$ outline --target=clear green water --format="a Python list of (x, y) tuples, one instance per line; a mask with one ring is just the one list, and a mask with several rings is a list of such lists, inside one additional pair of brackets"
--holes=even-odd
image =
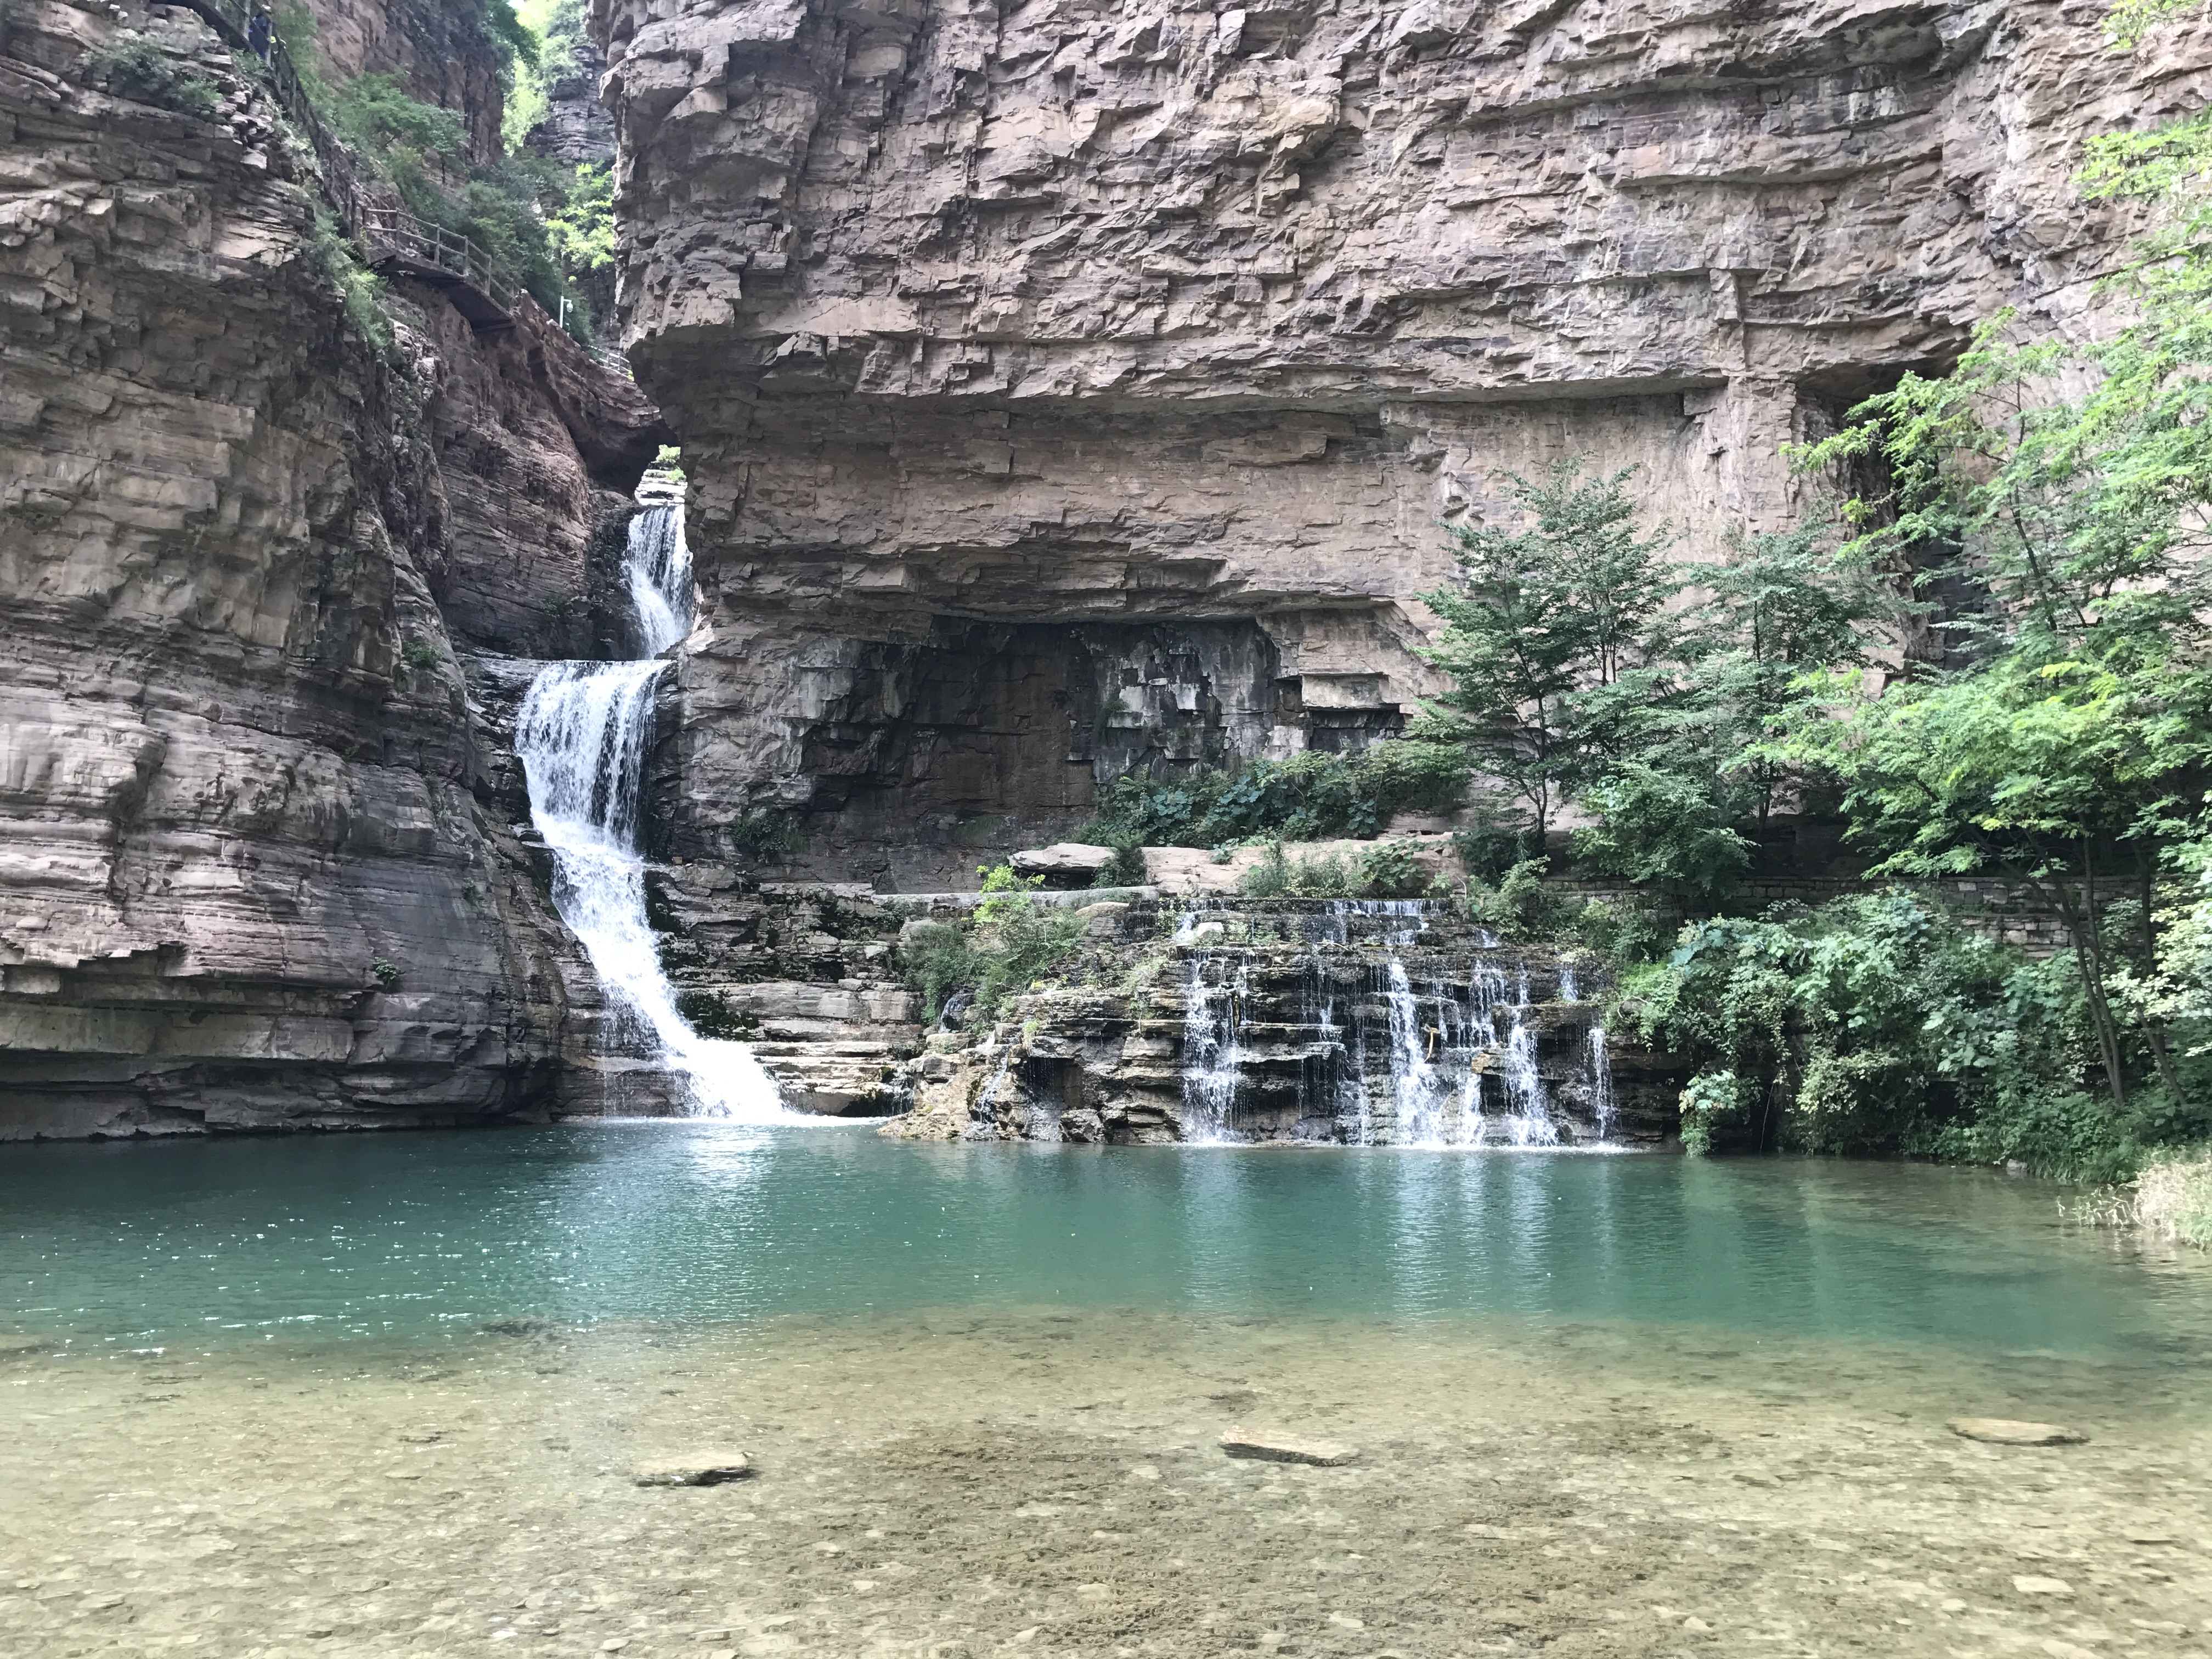
[(0, 1328), (118, 1346), (365, 1336), (413, 1340), (517, 1317), (714, 1328), (789, 1316), (1061, 1307), (1232, 1318), (1656, 1322), (1794, 1338), (1850, 1338), (2192, 1370), (2212, 1357), (2212, 1275), (2203, 1264), (2147, 1257), (2061, 1219), (2057, 1189), (1976, 1171), (1813, 1161), (1279, 1151), (911, 1146), (848, 1129), (765, 1130), (708, 1124), (623, 1123), (526, 1131), (18, 1147), (0, 1151)]

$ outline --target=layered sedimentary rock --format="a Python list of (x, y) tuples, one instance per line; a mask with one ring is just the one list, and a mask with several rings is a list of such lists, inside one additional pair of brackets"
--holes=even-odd
[(296, 56), (311, 53), (327, 76), (342, 83), (365, 73), (392, 76), (403, 90), (419, 100), (455, 111), (462, 118), (476, 160), (498, 156), (506, 98), (500, 57), (476, 0), (306, 0), (301, 9), (310, 22), (311, 40), (289, 41)]
[(951, 1015), (904, 1073), (915, 1106), (886, 1132), (906, 1138), (1127, 1143), (1298, 1141), (1401, 1146), (1656, 1147), (1675, 1131), (1680, 1072), (1632, 1044), (1607, 1039), (1594, 967), (1549, 949), (1505, 945), (1437, 904), (1418, 901), (1247, 900), (1100, 903), (1085, 908), (1091, 938), (1073, 962), (984, 1021)]
[[(199, 20), (179, 9), (126, 13), (197, 93), (155, 103), (100, 90), (95, 51), (118, 43), (116, 9), (16, 0), (0, 44), (0, 1134), (465, 1121), (547, 1109), (568, 1037), (562, 963), (572, 951), (499, 811), (439, 596), (477, 594), (492, 633), (524, 538), (586, 541), (592, 470), (545, 384), (587, 369), (532, 367), (552, 345), (525, 328), (495, 348), (471, 337), (434, 292), (392, 295), (388, 351), (349, 322), (315, 234), (312, 187), (276, 124)], [(525, 465), (501, 528), (471, 497)]]
[[(1855, 396), (1955, 353), (1974, 322), (2010, 304), (2034, 324), (2088, 328), (2092, 289), (2131, 226), (2070, 187), (2085, 133), (2147, 124), (2203, 101), (2205, 36), (2179, 25), (2133, 56), (2108, 51), (2094, 7), (2037, 3), (1473, 4), (1470, 0), (1263, 0), (1240, 7), (964, 0), (597, 0), (622, 146), (623, 295), (633, 363), (683, 441), (708, 611), (683, 681), (688, 797), (679, 836), (702, 854), (740, 813), (777, 803), (804, 822), (822, 871), (910, 879), (927, 860), (890, 846), (919, 835), (954, 869), (961, 841), (1006, 848), (1066, 823), (1128, 753), (1169, 772), (1211, 744), (1260, 753), (1387, 732), (1431, 683), (1414, 651), (1431, 620), (1416, 598), (1449, 573), (1438, 526), (1496, 514), (1493, 472), (1587, 453), (1607, 467), (1634, 464), (1649, 516), (1687, 528), (1687, 554), (1712, 553), (1729, 527), (1773, 528), (1798, 504), (1778, 447), (1824, 428)], [(1137, 639), (1194, 660), (1188, 676), (1138, 660)], [(1093, 742), (1126, 708), (1136, 742)]]

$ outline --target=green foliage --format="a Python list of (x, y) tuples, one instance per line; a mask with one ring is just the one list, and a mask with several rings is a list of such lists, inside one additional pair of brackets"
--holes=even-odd
[(1671, 931), (1650, 908), (1633, 900), (1593, 900), (1588, 901), (1565, 922), (1565, 930), (1581, 945), (1620, 969), (1646, 964), (1658, 954)]
[(1584, 795), (1582, 803), (1598, 817), (1594, 825), (1577, 830), (1571, 842), (1577, 860), (1594, 871), (1710, 903), (1726, 897), (1748, 865), (1752, 843), (1734, 827), (1739, 817), (1727, 792), (1713, 787), (1711, 775), (1670, 769), (1638, 757), (1620, 763)]
[(1455, 527), (1457, 585), (1420, 596), (1446, 623), (1425, 656), (1455, 682), (1443, 704), (1464, 721), (1466, 747), (1479, 771), (1501, 782), (1525, 813), (1540, 841), (1557, 811), (1622, 748), (1649, 702), (1641, 683), (1662, 651), (1662, 609), (1676, 587), (1662, 557), (1673, 538), (1666, 527), (1639, 538), (1626, 483), (1634, 469), (1583, 477), (1583, 459), (1557, 462), (1540, 482), (1506, 473), (1508, 501), (1533, 521), (1523, 531)]
[(769, 860), (783, 859), (804, 848), (805, 836), (787, 814), (773, 807), (750, 808), (730, 824), (728, 833), (733, 848), (742, 855)]
[(152, 38), (135, 30), (123, 29), (109, 41), (88, 52), (84, 64), (90, 76), (105, 82), (114, 94), (200, 118), (212, 118), (221, 112), (222, 102), (219, 89), (206, 77), (180, 68)]
[(1112, 848), (1114, 857), (1097, 872), (1092, 883), (1093, 888), (1106, 889), (1144, 885), (1148, 874), (1143, 856), (1141, 842), (1133, 836), (1124, 833), (1100, 843)]
[(403, 660), (410, 667), (423, 669), (434, 667), (444, 660), (444, 654), (434, 643), (426, 639), (416, 638), (407, 641), (401, 653)]
[(1757, 1145), (1785, 1144), (1815, 1152), (1899, 1151), (1980, 1162), (2017, 1158), (2052, 1174), (2112, 1176), (2182, 1126), (2148, 1113), (2114, 1119), (2080, 1087), (2096, 1052), (2078, 977), (2070, 961), (2037, 962), (1966, 931), (1919, 895), (1893, 890), (1849, 897), (1796, 916), (1689, 924), (1669, 957), (1626, 976), (1621, 1010), (1650, 1043), (1733, 1081), (1724, 1103), (1717, 1084), (1701, 1112), (1710, 1139), (1742, 1131)]
[(1465, 901), (1470, 920), (1495, 929), (1511, 939), (1534, 939), (1559, 931), (1565, 921), (1565, 902), (1545, 884), (1548, 860), (1534, 857), (1510, 866), (1494, 887), (1471, 878)]
[(568, 186), (565, 201), (546, 216), (547, 232), (556, 252), (567, 271), (597, 270), (612, 264), (617, 247), (613, 209), (611, 173), (610, 167), (585, 164), (575, 167), (574, 181)]
[(338, 297), (349, 320), (357, 333), (380, 355), (389, 357), (396, 349), (396, 338), (384, 304), (385, 285), (381, 278), (362, 260), (354, 244), (342, 234), (333, 215), (318, 204), (307, 252), (314, 266)]
[(1543, 850), (1531, 828), (1512, 823), (1487, 801), (1478, 799), (1474, 809), (1475, 824), (1453, 831), (1450, 841), (1469, 879), (1486, 885), (1495, 886), (1514, 866), (1541, 854)]
[(389, 990), (402, 978), (402, 970), (398, 964), (387, 959), (379, 958), (374, 962), (371, 970), (372, 977), (380, 988)]
[[(1241, 876), (1237, 890), (1248, 896), (1262, 898), (1279, 897), (1328, 898), (1369, 896), (1364, 866), (1357, 872), (1336, 853), (1322, 853), (1296, 859), (1289, 858), (1280, 840), (1267, 842), (1261, 860)], [(1386, 858), (1389, 873), (1397, 873), (1395, 855)], [(1375, 852), (1395, 844), (1382, 842)]]
[(1382, 741), (1354, 756), (1310, 750), (1285, 761), (1252, 761), (1232, 771), (1206, 769), (1171, 783), (1132, 775), (1118, 779), (1102, 793), (1097, 816), (1077, 833), (1079, 839), (1111, 845), (1132, 839), (1138, 845), (1212, 847), (1268, 836), (1287, 840), (1320, 840), (1344, 835), (1372, 836), (1398, 811), (1447, 809), (1464, 795), (1468, 773), (1465, 750), (1457, 744), (1401, 738)]
[(915, 929), (899, 953), (909, 981), (923, 994), (926, 1018), (936, 1020), (956, 994), (969, 992), (973, 1012), (986, 1018), (994, 1016), (1008, 998), (1049, 974), (1082, 940), (1087, 924), (1066, 908), (1039, 902), (1035, 896), (1042, 878), (1016, 877), (1006, 866), (981, 870), (983, 895), (972, 915), (961, 926), (933, 923)]
[(1361, 858), (1358, 879), (1364, 896), (1388, 899), (1411, 898), (1422, 896), (1427, 890), (1428, 878), (1418, 866), (1413, 848), (1404, 842), (1382, 841), (1367, 849)]
[(374, 162), (422, 222), (471, 240), (496, 265), (514, 275), (545, 310), (559, 317), (566, 300), (568, 331), (587, 343), (592, 335), (589, 309), (574, 288), (562, 264), (565, 236), (592, 237), (594, 207), (575, 194), (598, 187), (539, 157), (517, 155), (490, 161), (471, 161), (469, 135), (457, 112), (414, 99), (392, 74), (369, 74), (350, 81), (331, 102), (331, 119), (349, 143)]
[(1711, 1151), (1717, 1136), (1735, 1128), (1744, 1116), (1741, 1086), (1733, 1071), (1700, 1072), (1690, 1080), (1682, 1091), (1680, 1103), (1681, 1145), (1686, 1153), (1701, 1157)]
[(521, 20), (512, 0), (476, 0), (487, 33), (504, 49), (505, 54), (520, 65), (534, 68), (538, 64), (541, 42), (537, 33)]
[(2144, 35), (2161, 21), (2196, 9), (2198, 0), (2119, 0), (2107, 14), (2103, 27), (2107, 40), (2115, 46), (2127, 50), (2137, 45)]

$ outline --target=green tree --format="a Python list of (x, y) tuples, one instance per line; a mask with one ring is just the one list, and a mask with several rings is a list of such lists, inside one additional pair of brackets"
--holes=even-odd
[(1540, 840), (1560, 807), (1626, 748), (1645, 713), (1644, 678), (1662, 653), (1661, 612), (1677, 586), (1662, 557), (1674, 538), (1665, 527), (1639, 537), (1626, 484), (1634, 469), (1584, 477), (1582, 459), (1557, 462), (1538, 482), (1507, 473), (1507, 499), (1533, 521), (1523, 530), (1453, 527), (1459, 583), (1421, 596), (1446, 625), (1424, 655), (1455, 681), (1441, 703), (1463, 719), (1466, 745), (1477, 769), (1497, 779), (1527, 814)]

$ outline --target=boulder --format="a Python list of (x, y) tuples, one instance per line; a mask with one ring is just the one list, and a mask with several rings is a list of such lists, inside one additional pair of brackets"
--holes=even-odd
[(1064, 889), (1087, 887), (1113, 862), (1116, 855), (1114, 848), (1063, 842), (1042, 848), (1015, 852), (1009, 861), (1018, 877), (1042, 877), (1046, 886)]
[(1357, 1449), (1340, 1443), (1293, 1435), (1273, 1430), (1250, 1430), (1234, 1425), (1223, 1433), (1219, 1443), (1228, 1456), (1334, 1467), (1350, 1462), (1358, 1456)]
[(641, 1486), (700, 1486), (715, 1485), (746, 1478), (753, 1473), (746, 1452), (732, 1449), (714, 1449), (650, 1460), (639, 1463), (633, 1471), (633, 1482)]
[(2022, 1446), (2041, 1446), (2083, 1443), (2088, 1437), (2060, 1425), (2021, 1420), (1981, 1418), (1958, 1418), (1950, 1420), (1948, 1426), (1960, 1437), (1992, 1443)]

